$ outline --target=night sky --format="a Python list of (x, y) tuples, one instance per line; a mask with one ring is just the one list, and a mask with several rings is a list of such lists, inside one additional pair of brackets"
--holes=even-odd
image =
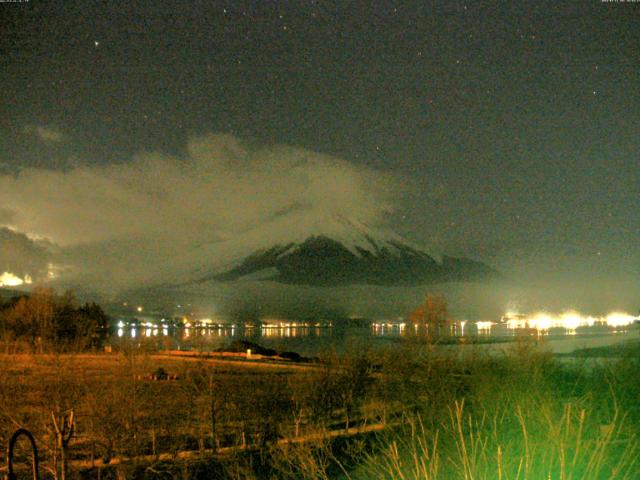
[[(637, 284), (640, 270), (640, 3), (615, 3), (596, 0), (517, 2), (370, 2), (280, 2), (32, 1), (24, 3), (0, 3), (0, 174), (15, 178), (30, 167), (65, 172), (81, 166), (125, 164), (142, 152), (159, 152), (168, 156), (184, 157), (189, 139), (214, 132), (230, 135), (249, 145), (286, 145), (342, 159), (352, 166), (392, 175), (397, 181), (393, 211), (382, 222), (412, 240), (440, 252), (470, 256), (507, 270), (554, 275), (625, 275)], [(15, 205), (4, 206), (7, 225), (24, 200), (14, 198)], [(30, 234), (48, 236), (48, 231), (31, 228)]]

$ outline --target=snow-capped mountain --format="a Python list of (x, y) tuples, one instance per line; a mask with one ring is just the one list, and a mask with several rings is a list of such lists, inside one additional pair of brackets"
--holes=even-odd
[(498, 274), (495, 270), (482, 263), (463, 258), (444, 257), (438, 258), (430, 255), (393, 232), (372, 229), (362, 223), (335, 214), (333, 215), (278, 218), (238, 238), (200, 247), (199, 258), (209, 257), (205, 252), (210, 249), (218, 252), (218, 258), (227, 258), (226, 264), (206, 272), (204, 267), (195, 270), (196, 282), (215, 281), (269, 280), (290, 284), (317, 285), (327, 286), (357, 284), (388, 285), (415, 285), (453, 281), (468, 281), (479, 280)]

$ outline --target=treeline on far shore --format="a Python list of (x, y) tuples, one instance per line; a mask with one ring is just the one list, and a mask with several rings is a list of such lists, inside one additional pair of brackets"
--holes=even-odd
[(60, 295), (50, 288), (37, 287), (29, 294), (19, 295), (0, 302), (0, 341), (4, 347), (4, 352), (39, 353), (58, 351), (82, 351), (102, 347), (108, 332), (108, 317), (98, 303), (89, 303), (79, 304), (71, 291)]

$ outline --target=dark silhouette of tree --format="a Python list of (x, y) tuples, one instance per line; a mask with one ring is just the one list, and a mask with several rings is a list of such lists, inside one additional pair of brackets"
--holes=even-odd
[(73, 294), (69, 292), (59, 296), (52, 288), (37, 287), (30, 295), (18, 297), (0, 306), (0, 329), (5, 341), (26, 341), (33, 351), (42, 351), (44, 347), (63, 348), (83, 349), (100, 346), (106, 337), (108, 318), (100, 306), (94, 303), (88, 303), (82, 306), (77, 306)]

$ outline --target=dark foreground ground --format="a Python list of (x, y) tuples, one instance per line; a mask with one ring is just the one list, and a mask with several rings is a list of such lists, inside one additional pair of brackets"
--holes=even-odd
[[(3, 453), (10, 434), (20, 426), (33, 432), (39, 448), (42, 478), (71, 478), (118, 478), (323, 479), (327, 478), (516, 479), (640, 479), (638, 430), (640, 426), (640, 345), (636, 342), (584, 352), (559, 359), (528, 339), (509, 345), (503, 354), (468, 346), (453, 350), (408, 341), (392, 349), (339, 356), (329, 355), (311, 364), (228, 355), (215, 356), (146, 354), (134, 349), (112, 354), (86, 355), (0, 355), (0, 425)], [(29, 458), (21, 441), (15, 465), (26, 465)], [(74, 415), (73, 435), (64, 437), (64, 419)]]

